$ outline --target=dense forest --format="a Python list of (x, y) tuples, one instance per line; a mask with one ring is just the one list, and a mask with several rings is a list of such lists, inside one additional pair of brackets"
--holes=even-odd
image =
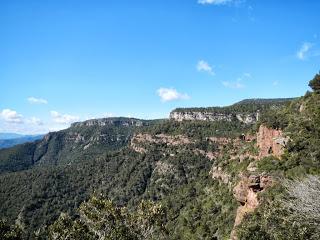
[[(320, 191), (320, 77), (318, 73), (310, 82), (311, 91), (298, 99), (246, 100), (224, 108), (178, 109), (174, 111), (217, 111), (225, 113), (260, 111), (262, 118), (254, 125), (239, 122), (177, 121), (167, 120), (143, 121), (139, 124), (132, 124), (132, 119), (121, 119), (121, 124), (110, 123), (105, 125), (75, 124), (66, 130), (50, 133), (41, 140), (0, 150), (0, 239), (230, 239), (320, 239), (320, 203), (318, 195)], [(279, 155), (270, 151), (264, 157), (258, 145), (257, 133), (262, 126), (271, 131), (282, 133), (286, 143)], [(237, 198), (237, 190), (243, 190), (248, 184), (249, 188), (246, 193), (253, 195), (256, 202), (249, 204), (248, 198), (242, 201)], [(239, 218), (241, 211), (246, 213)]]
[(210, 112), (226, 114), (245, 113), (253, 113), (259, 110), (263, 111), (272, 108), (276, 108), (281, 107), (286, 104), (287, 104), (295, 98), (279, 98), (277, 99), (246, 99), (236, 103), (230, 106), (224, 107), (216, 107), (184, 108), (178, 108), (173, 110), (173, 112)]

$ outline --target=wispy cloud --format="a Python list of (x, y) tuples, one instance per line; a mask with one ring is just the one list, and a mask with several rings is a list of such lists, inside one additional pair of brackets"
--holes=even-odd
[(207, 5), (213, 4), (211, 5), (224, 5), (233, 1), (234, 0), (198, 0), (199, 5), (200, 4)]
[(240, 78), (252, 78), (252, 77), (251, 73), (246, 73), (248, 72), (244, 73), (242, 77)]
[(215, 75), (215, 71), (214, 73), (213, 69), (212, 65), (211, 67), (209, 63), (203, 60), (199, 60), (196, 66), (196, 67), (199, 72), (206, 72), (210, 74), (211, 75)]
[(80, 118), (77, 116), (75, 116), (67, 114), (60, 114), (59, 112), (55, 111), (51, 111), (51, 116), (54, 122), (60, 124), (69, 124), (73, 122), (79, 121)]
[(241, 89), (245, 87), (245, 85), (238, 81), (232, 82), (227, 81), (223, 81), (222, 83), (225, 87), (235, 89)]
[(40, 98), (31, 97), (27, 98), (28, 102), (34, 104), (47, 104), (48, 102), (47, 100)]
[(299, 50), (298, 50), (296, 54), (298, 59), (303, 60), (305, 60), (308, 56), (308, 54), (313, 46), (313, 44), (309, 42), (304, 42), (306, 43), (303, 43)]
[(244, 86), (243, 81), (247, 79), (251, 79), (252, 77), (253, 76), (249, 73), (247, 72), (245, 73), (244, 73), (239, 77), (235, 80), (237, 81), (222, 81), (222, 85), (228, 88), (236, 89), (240, 89), (245, 88), (245, 84)]
[(23, 117), (22, 115), (17, 113), (16, 111), (9, 109), (5, 109), (0, 112), (0, 116), (5, 122), (12, 123), (23, 123)]
[(157, 90), (157, 93), (159, 97), (160, 97), (162, 102), (166, 102), (176, 100), (183, 100), (191, 98), (186, 94), (184, 93), (179, 93), (176, 89), (172, 88), (161, 88)]
[(34, 125), (40, 126), (44, 125), (44, 124), (41, 119), (40, 119), (36, 117), (32, 117), (29, 119), (27, 119), (27, 123)]

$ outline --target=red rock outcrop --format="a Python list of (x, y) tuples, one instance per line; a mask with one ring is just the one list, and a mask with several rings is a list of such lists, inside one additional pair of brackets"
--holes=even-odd
[(259, 131), (257, 135), (257, 144), (259, 148), (259, 158), (261, 158), (272, 155), (279, 157), (283, 154), (284, 149), (289, 139), (283, 136), (283, 132), (281, 130), (273, 129), (267, 127), (263, 125), (261, 125), (259, 129)]
[(234, 226), (234, 228), (231, 234), (231, 239), (237, 239), (236, 234), (235, 228), (241, 223), (245, 215), (252, 212), (259, 206), (258, 193), (259, 192), (263, 191), (268, 187), (272, 185), (272, 177), (267, 175), (251, 175), (247, 177), (243, 175), (238, 184), (234, 187), (233, 194), (236, 199), (242, 204), (237, 210)]

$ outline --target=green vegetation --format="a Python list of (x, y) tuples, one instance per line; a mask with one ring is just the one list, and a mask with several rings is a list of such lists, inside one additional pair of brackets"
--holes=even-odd
[[(267, 172), (278, 178), (278, 184), (264, 194), (260, 196), (262, 203), (260, 207), (253, 214), (249, 214), (238, 229), (238, 235), (240, 239), (268, 239), (272, 240), (279, 239), (320, 239), (319, 225), (320, 223), (319, 215), (320, 203), (319, 205), (320, 182), (318, 176), (320, 173), (320, 95), (317, 87), (319, 82), (319, 77), (318, 73), (309, 85), (313, 88), (314, 92), (307, 92), (305, 96), (294, 100), (287, 108), (276, 109), (266, 112), (262, 118), (261, 123), (274, 128), (281, 128), (290, 139), (285, 152), (281, 159), (277, 159), (271, 156), (258, 161), (257, 166), (260, 171)], [(287, 178), (296, 180), (291, 181), (286, 180)]]
[(19, 226), (15, 225), (11, 226), (8, 222), (4, 220), (0, 220), (0, 235), (2, 240), (18, 240), (23, 239), (23, 235), (22, 230)]
[[(314, 92), (312, 93), (308, 92), (305, 96), (295, 100), (287, 107), (266, 112), (262, 117), (261, 123), (276, 129), (282, 129), (290, 139), (282, 161), (273, 166), (273, 170), (281, 170), (285, 172), (287, 176), (296, 176), (302, 174), (319, 174), (320, 172), (320, 123), (320, 92)], [(262, 163), (270, 164), (270, 161), (266, 160), (259, 165), (266, 165)], [(269, 170), (267, 168), (261, 167), (265, 170)]]
[[(75, 123), (73, 126), (65, 130), (50, 133), (44, 137), (41, 141), (37, 141), (32, 143), (27, 143), (10, 148), (0, 150), (0, 173), (25, 170), (38, 165), (64, 165), (84, 161), (90, 161), (110, 151), (116, 151), (127, 145), (133, 134), (141, 126), (137, 126), (131, 123), (138, 120), (121, 118), (110, 118), (111, 122), (104, 125), (92, 125), (88, 126)], [(159, 120), (150, 121), (139, 120), (139, 123), (143, 126), (155, 124)]]
[(238, 121), (227, 122), (223, 121), (210, 122), (208, 121), (185, 121), (179, 122), (171, 120), (167, 120), (159, 124), (157, 124), (144, 128), (139, 131), (152, 134), (159, 134), (164, 133), (162, 134), (177, 135), (182, 134), (192, 138), (203, 140), (207, 137), (215, 136), (220, 137), (218, 136), (225, 137), (237, 137), (243, 133), (251, 130), (252, 126), (249, 126)]
[[(239, 204), (234, 198), (232, 190), (242, 176), (262, 173), (273, 177), (274, 181), (273, 187), (258, 194), (260, 205), (253, 213), (247, 215), (237, 229), (239, 239), (319, 239), (319, 218), (299, 218), (300, 215), (308, 216), (308, 211), (300, 203), (310, 204), (310, 199), (317, 199), (319, 182), (315, 176), (320, 174), (320, 94), (316, 87), (318, 82), (312, 81), (313, 92), (309, 92), (303, 97), (295, 99), (264, 99), (246, 100), (225, 108), (195, 109), (201, 111), (218, 111), (232, 114), (236, 112), (247, 113), (260, 111), (260, 121), (255, 125), (247, 125), (237, 121), (186, 121), (178, 122), (171, 120), (144, 121), (134, 119), (116, 118), (97, 124), (93, 122), (73, 124), (71, 128), (47, 135), (40, 141), (18, 145), (12, 148), (0, 150), (0, 217), (9, 220), (0, 222), (0, 236), (4, 239), (49, 239), (87, 239), (228, 239), (233, 228), (236, 214)], [(281, 129), (290, 140), (281, 159), (271, 156), (256, 160), (259, 153), (255, 140), (245, 140), (242, 135), (249, 136), (255, 134), (260, 124), (277, 129)], [(181, 135), (189, 141), (178, 143), (145, 141), (134, 143), (144, 151), (136, 152), (130, 144), (133, 134), (144, 133), (149, 137), (159, 139), (161, 134), (171, 137)], [(213, 168), (217, 173), (216, 180), (212, 179)], [(257, 169), (248, 171), (249, 166)], [(306, 189), (299, 195), (299, 189)]]
[(138, 204), (137, 208), (131, 211), (124, 207), (116, 207), (113, 202), (100, 197), (93, 196), (90, 200), (80, 205), (79, 212), (81, 218), (73, 220), (66, 214), (61, 214), (58, 220), (49, 227), (49, 239), (81, 239), (85, 240), (98, 239), (164, 239), (165, 234), (163, 226), (164, 216), (164, 211), (161, 205), (148, 201), (142, 201)]
[(293, 100), (293, 98), (281, 98), (277, 99), (247, 99), (226, 107), (218, 107), (196, 108), (178, 108), (172, 111), (175, 112), (211, 112), (225, 114), (247, 113), (255, 113), (258, 111), (263, 111), (267, 110), (271, 108), (275, 108), (280, 107), (287, 104), (289, 102)]
[(274, 240), (279, 239), (306, 240), (304, 239), (315, 240), (320, 238), (320, 203), (319, 199), (320, 189), (320, 182), (319, 177), (309, 176), (302, 180), (288, 181), (283, 179), (282, 186), (278, 185), (267, 192), (262, 197), (263, 201), (261, 205), (254, 214), (247, 215), (246, 219), (238, 229), (238, 235), (240, 239), (263, 239)]
[(310, 79), (309, 86), (310, 87), (315, 91), (320, 91), (320, 74), (316, 74), (314, 78), (311, 80)]

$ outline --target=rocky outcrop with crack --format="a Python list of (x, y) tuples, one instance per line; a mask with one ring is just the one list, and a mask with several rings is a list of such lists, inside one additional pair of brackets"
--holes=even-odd
[(258, 193), (263, 191), (267, 188), (271, 186), (273, 182), (273, 180), (271, 176), (264, 174), (259, 175), (255, 175), (243, 176), (242, 175), (240, 180), (233, 190), (233, 194), (237, 201), (242, 205), (238, 207), (237, 211), (233, 230), (231, 234), (231, 239), (237, 239), (236, 234), (236, 227), (240, 225), (245, 215), (254, 211), (259, 205)]
[(182, 135), (176, 135), (156, 134), (158, 135), (144, 134), (140, 133), (133, 136), (130, 143), (131, 148), (137, 152), (142, 153), (147, 153), (147, 149), (142, 145), (148, 144), (152, 144), (156, 145), (163, 144), (167, 146), (172, 146), (187, 145), (193, 143), (191, 139), (186, 136)]
[(229, 122), (234, 121), (238, 121), (247, 124), (252, 124), (256, 123), (259, 117), (259, 113), (231, 113), (229, 114), (225, 113), (211, 112), (189, 111), (182, 112), (172, 111), (170, 114), (170, 119), (177, 121), (191, 120), (210, 121), (227, 121)]
[(284, 149), (287, 144), (289, 140), (289, 138), (284, 136), (282, 130), (274, 129), (269, 128), (263, 125), (259, 126), (259, 131), (257, 135), (257, 144), (259, 148), (259, 157), (262, 158), (268, 156), (273, 155), (280, 158), (284, 151)]

